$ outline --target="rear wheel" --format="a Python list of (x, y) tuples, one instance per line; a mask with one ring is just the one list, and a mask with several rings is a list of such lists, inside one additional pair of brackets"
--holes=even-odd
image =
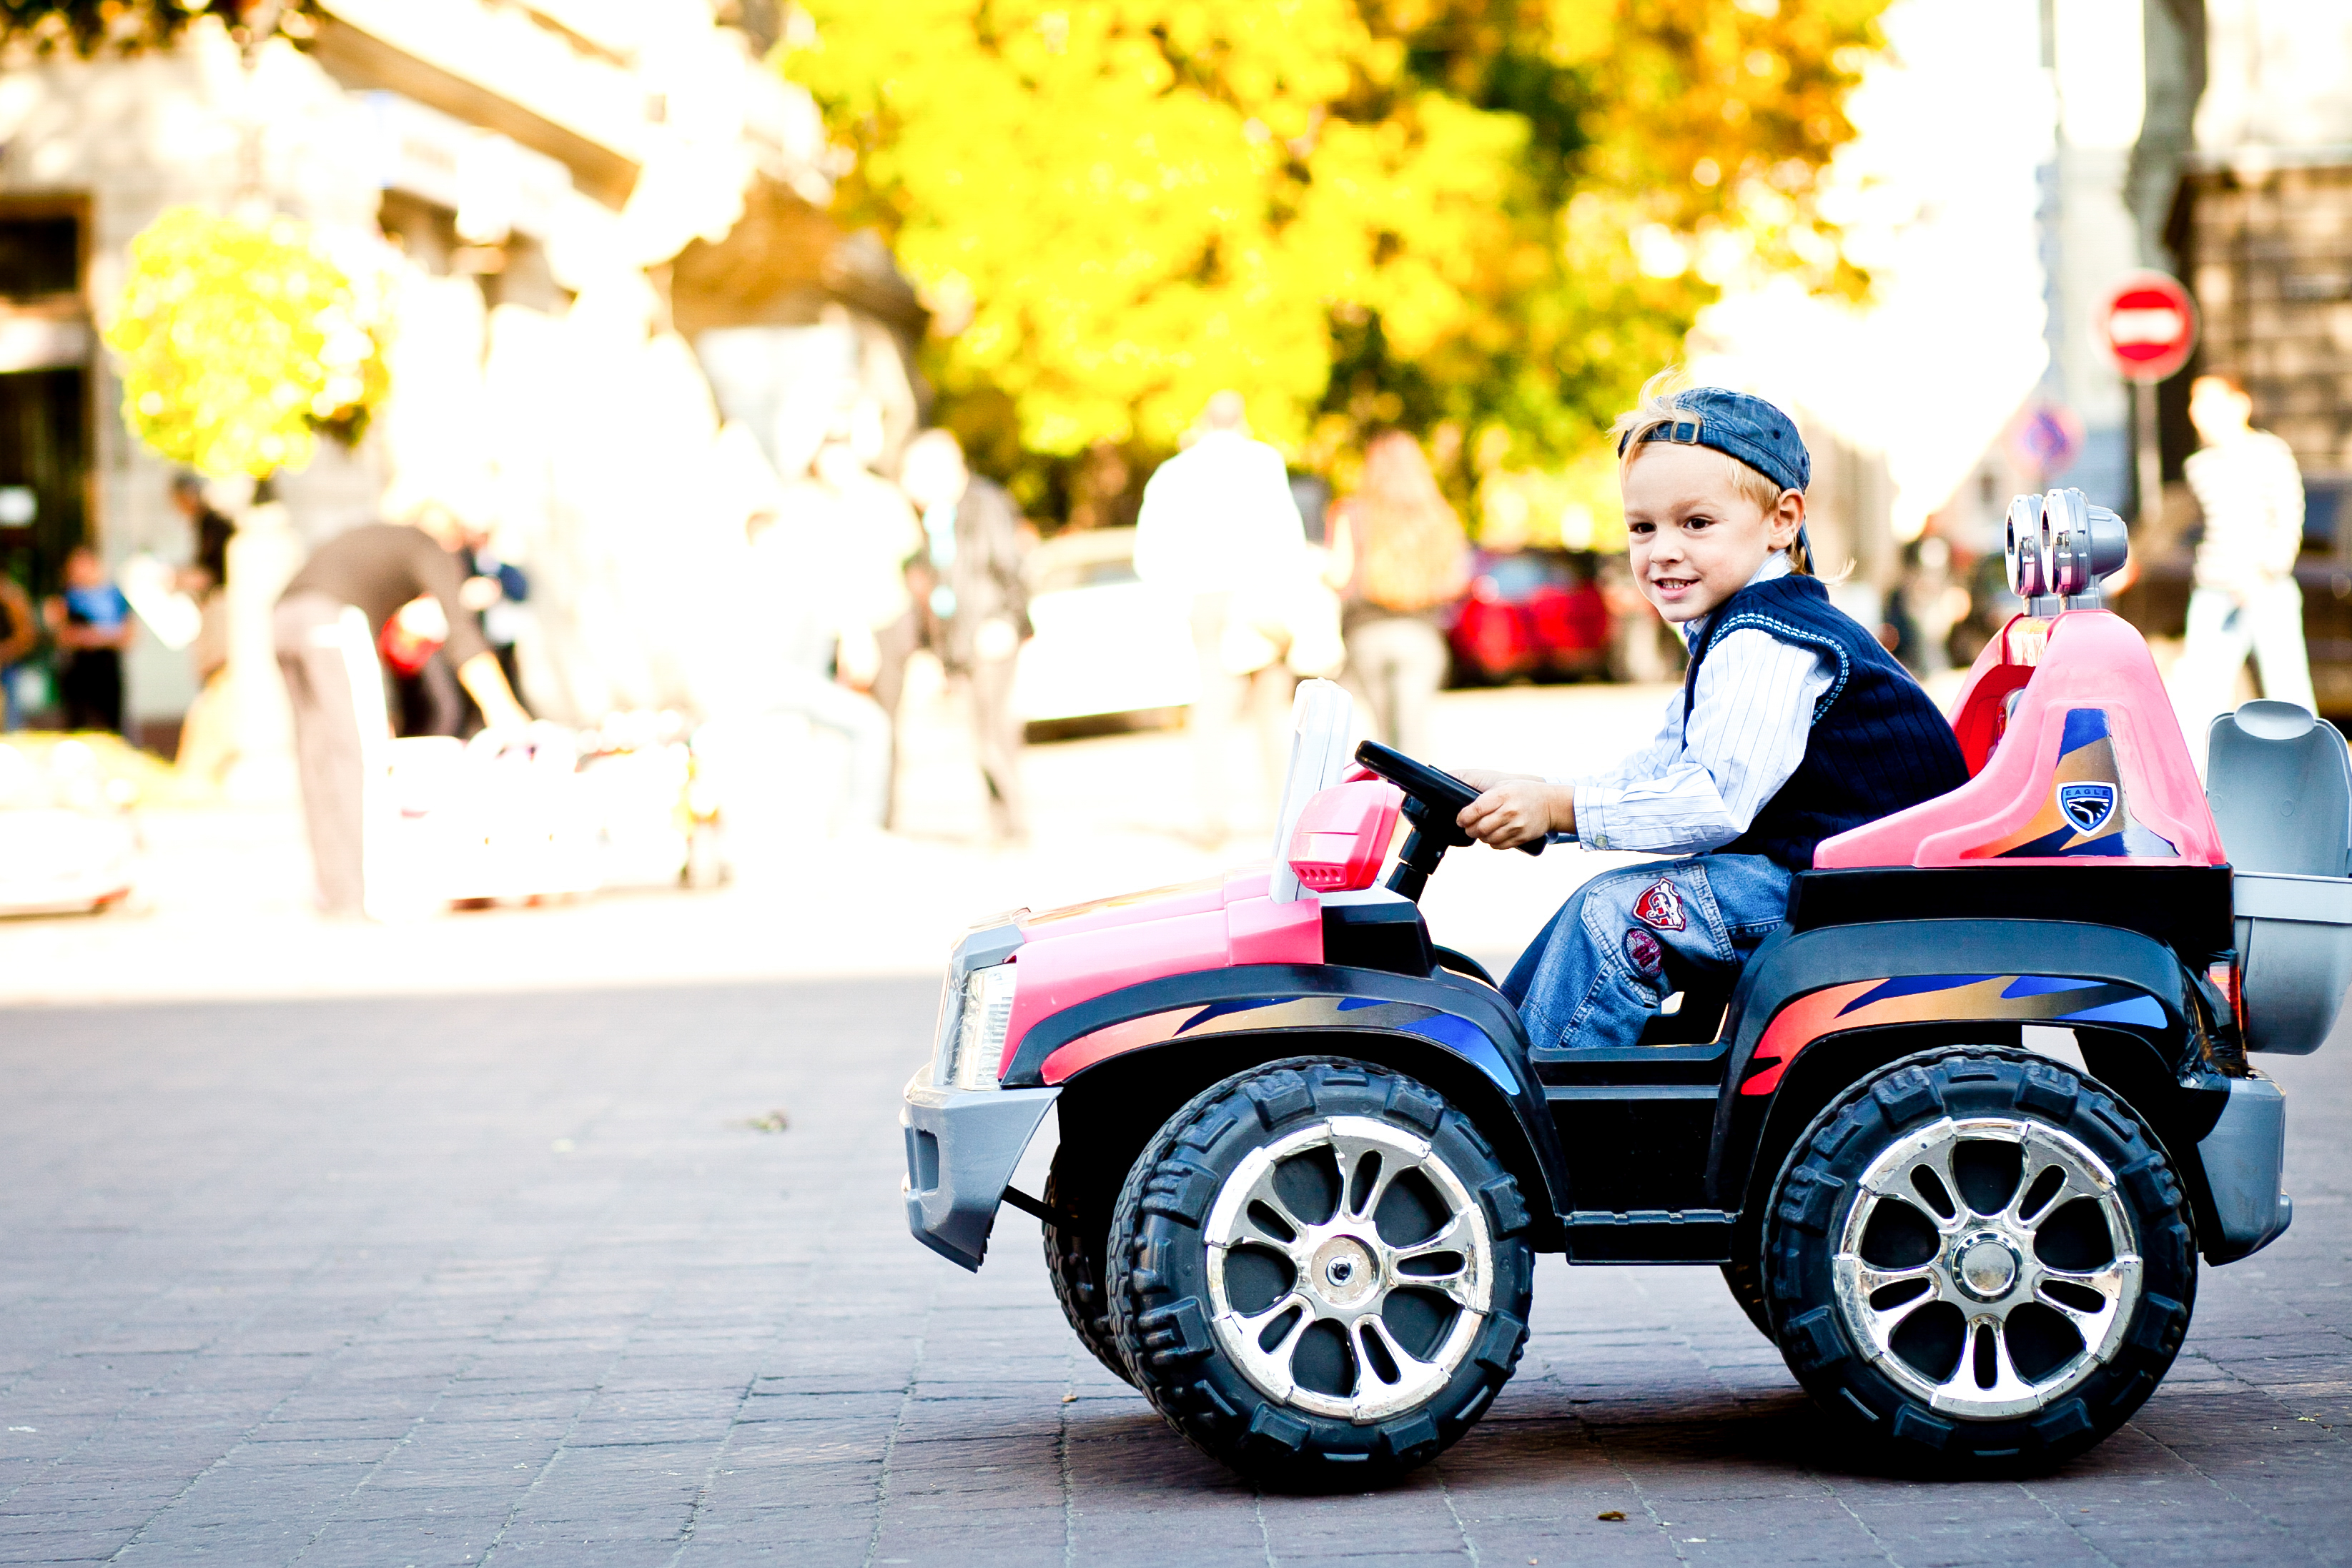
[(1467, 1119), (1434, 1092), (1403, 1075), (1342, 1059), (1297, 1059), (1239, 1073), (1196, 1098), (1164, 1126), (1129, 1175), (1110, 1229), (1112, 1323), (1137, 1385), (1192, 1443), (1254, 1480), (1302, 1489), (1377, 1484), (1435, 1456), (1469, 1428), (1513, 1370), (1523, 1345), (1533, 1272), (1526, 1209), (1513, 1177)]
[(1910, 1057), (1865, 1080), (1816, 1120), (1780, 1177), (1764, 1231), (1769, 1312), (1790, 1366), (1831, 1415), (1915, 1465), (1954, 1475), (2056, 1462), (2092, 1447), (2131, 1416), (2171, 1364), (2189, 1323), (2197, 1270), (2181, 1186), (2165, 1154), (2134, 1113), (2096, 1084), (2055, 1063), (2015, 1051), (1972, 1047)]

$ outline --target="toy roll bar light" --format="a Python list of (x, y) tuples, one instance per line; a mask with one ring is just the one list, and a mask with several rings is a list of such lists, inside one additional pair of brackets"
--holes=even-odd
[(2041, 540), (2044, 498), (2038, 495), (2016, 496), (2009, 509), (2004, 538), (2004, 555), (2010, 591), (2025, 602), (2028, 615), (2047, 616), (2059, 607), (2049, 602), (2050, 590), (2043, 568)]
[(2027, 602), (2028, 614), (2045, 615), (2063, 609), (2100, 607), (2099, 580), (2124, 566), (2128, 551), (2127, 529), (2122, 518), (2110, 509), (2089, 503), (2083, 490), (2063, 488), (2012, 500), (2003, 545), (2011, 589)]
[(2069, 600), (2088, 599), (2096, 605), (2099, 580), (2123, 567), (2128, 549), (2126, 528), (2118, 515), (2106, 508), (2091, 505), (2081, 489), (2051, 490), (2044, 497), (2042, 534), (2044, 571), (2051, 591)]

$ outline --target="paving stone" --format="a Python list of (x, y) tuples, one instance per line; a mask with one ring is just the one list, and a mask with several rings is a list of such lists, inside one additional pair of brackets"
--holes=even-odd
[[(1708, 1270), (1574, 1270), (1543, 1261), (1527, 1359), (1478, 1428), (1436, 1464), (1382, 1494), (1264, 1498), (1180, 1440), (1139, 1396), (1078, 1348), (1052, 1301), (1031, 1222), (1007, 1213), (987, 1270), (967, 1275), (916, 1247), (903, 1230), (896, 1093), (934, 1019), (935, 981), (875, 981), (509, 997), (17, 1011), (1, 1045), (0, 1391), (0, 1563), (601, 1564), (1169, 1563), (2352, 1563), (2352, 1071), (2324, 1056), (2276, 1064), (2290, 1101), (2296, 1228), (2257, 1259), (2201, 1276), (2197, 1317), (2177, 1372), (2121, 1434), (2055, 1475), (1940, 1486), (1886, 1475), (1843, 1447)], [(782, 1104), (791, 1130), (756, 1134), (744, 1122)]]

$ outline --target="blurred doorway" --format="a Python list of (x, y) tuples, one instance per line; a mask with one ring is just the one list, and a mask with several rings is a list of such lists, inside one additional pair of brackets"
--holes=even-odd
[(87, 538), (92, 435), (90, 360), (95, 343), (82, 287), (86, 224), (79, 201), (58, 199), (0, 203), (0, 565), (37, 596), (53, 589), (66, 553)]
[(0, 528), (0, 547), (6, 549), (5, 568), (37, 597), (53, 590), (66, 553), (84, 539), (87, 527), (86, 489), (89, 468), (89, 398), (86, 370), (75, 367), (0, 373), (0, 518), (16, 526)]

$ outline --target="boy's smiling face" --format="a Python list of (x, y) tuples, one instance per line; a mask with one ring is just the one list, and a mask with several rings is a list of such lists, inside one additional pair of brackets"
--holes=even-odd
[(1802, 492), (1786, 491), (1769, 509), (1743, 492), (1738, 461), (1711, 448), (1659, 441), (1638, 445), (1621, 479), (1633, 575), (1642, 591), (1668, 622), (1680, 623), (1706, 615), (1746, 585), (1770, 553), (1792, 544), (1805, 518)]

